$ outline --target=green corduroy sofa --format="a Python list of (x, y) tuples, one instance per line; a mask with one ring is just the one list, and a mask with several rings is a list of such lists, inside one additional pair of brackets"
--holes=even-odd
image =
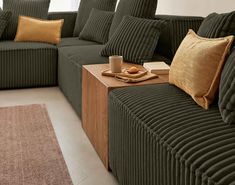
[[(107, 63), (109, 58), (99, 56), (100, 50), (102, 49), (103, 45), (93, 42), (84, 40), (80, 40), (76, 37), (73, 37), (73, 33), (77, 14), (77, 12), (58, 12), (56, 13), (49, 13), (48, 19), (64, 19), (65, 21), (62, 32), (62, 39), (60, 44), (56, 46), (50, 44), (31, 42), (0, 41), (0, 89), (25, 88), (53, 86), (59, 86), (62, 91), (72, 105), (79, 116), (81, 117), (82, 65), (90, 64)], [(160, 37), (159, 43), (156, 49), (156, 53), (153, 60), (163, 60), (170, 63), (180, 43), (186, 34), (189, 28), (197, 30), (202, 22), (203, 18), (199, 17), (194, 17), (162, 15), (157, 15), (155, 19), (162, 19), (168, 21), (168, 26), (162, 33)]]
[[(235, 169), (234, 165), (235, 129), (230, 127), (223, 123), (217, 104), (213, 105), (209, 111), (205, 111), (196, 105), (191, 98), (178, 88), (167, 84), (119, 89), (112, 91), (109, 98), (109, 158), (110, 168), (115, 176), (122, 185), (216, 185), (230, 185), (234, 184)], [(0, 41), (0, 89), (30, 88), (32, 87), (59, 86), (80, 117), (81, 113), (82, 66), (88, 64), (108, 63), (108, 58), (99, 56), (99, 53), (103, 45), (93, 42), (82, 40), (72, 37), (76, 18), (76, 12), (49, 13), (48, 19), (64, 19), (65, 23), (62, 32), (62, 41), (58, 46), (41, 43), (16, 43), (12, 41)], [(190, 27), (196, 31), (204, 18), (194, 17), (163, 15), (156, 15), (156, 19), (166, 20), (169, 24), (161, 34), (153, 60), (163, 60), (170, 64), (173, 57), (180, 43)]]

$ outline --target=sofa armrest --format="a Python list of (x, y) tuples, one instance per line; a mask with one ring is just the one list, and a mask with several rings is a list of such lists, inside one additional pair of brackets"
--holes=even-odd
[(77, 13), (78, 12), (49, 12), (48, 17), (49, 20), (64, 19), (64, 23), (62, 31), (62, 37), (73, 37), (73, 33), (76, 19)]
[(172, 60), (179, 46), (183, 39), (186, 35), (189, 29), (193, 29), (196, 33), (197, 32), (204, 18), (202, 17), (184, 16), (164, 15), (156, 15), (155, 19), (160, 20), (164, 20), (168, 22), (168, 23), (167, 27), (163, 30), (160, 36), (158, 44), (156, 50), (156, 52), (163, 56)]

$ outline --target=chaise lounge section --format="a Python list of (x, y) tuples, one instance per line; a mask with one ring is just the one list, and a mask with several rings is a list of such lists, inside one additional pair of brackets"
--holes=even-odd
[(197, 185), (201, 184), (218, 185), (230, 185), (234, 184), (235, 168), (235, 149), (235, 127), (225, 124), (221, 117), (217, 102), (207, 111), (204, 110), (195, 103), (190, 96), (176, 87), (168, 84), (162, 85), (155, 85), (114, 90), (110, 93), (109, 102), (109, 156), (110, 168), (115, 176), (122, 185)]

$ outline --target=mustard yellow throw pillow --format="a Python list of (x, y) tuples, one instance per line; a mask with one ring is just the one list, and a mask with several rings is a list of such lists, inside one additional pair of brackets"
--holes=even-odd
[(15, 40), (16, 41), (44, 42), (53, 44), (57, 44), (60, 42), (61, 38), (61, 32), (64, 21), (63, 19), (59, 20), (54, 20), (50, 21), (46, 20), (42, 20), (24, 16), (19, 16), (18, 26), (16, 35)]
[(234, 36), (230, 36), (222, 38), (212, 39), (205, 38), (197, 36), (193, 30), (189, 30), (188, 34), (186, 36), (182, 42), (176, 53), (171, 66), (169, 74), (169, 82), (175, 85), (183, 90), (187, 93), (193, 98), (196, 103), (205, 109), (208, 109), (214, 98), (219, 85), (219, 81), (222, 69), (226, 58), (230, 50), (231, 45), (234, 39)]

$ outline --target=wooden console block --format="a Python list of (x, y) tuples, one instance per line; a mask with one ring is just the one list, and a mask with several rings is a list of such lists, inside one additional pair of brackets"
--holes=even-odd
[[(107, 169), (109, 168), (108, 159), (108, 95), (111, 90), (117, 88), (144, 85), (162, 83), (168, 83), (168, 75), (162, 75), (158, 78), (143, 82), (134, 84), (128, 84), (117, 80), (111, 77), (102, 76), (101, 72), (109, 68), (109, 64), (99, 64), (97, 65), (87, 65), (83, 66), (82, 97), (82, 122), (83, 128), (93, 146), (98, 154), (104, 165)], [(123, 67), (129, 67), (134, 65), (125, 63)], [(142, 66), (136, 65), (140, 68), (144, 68)]]

